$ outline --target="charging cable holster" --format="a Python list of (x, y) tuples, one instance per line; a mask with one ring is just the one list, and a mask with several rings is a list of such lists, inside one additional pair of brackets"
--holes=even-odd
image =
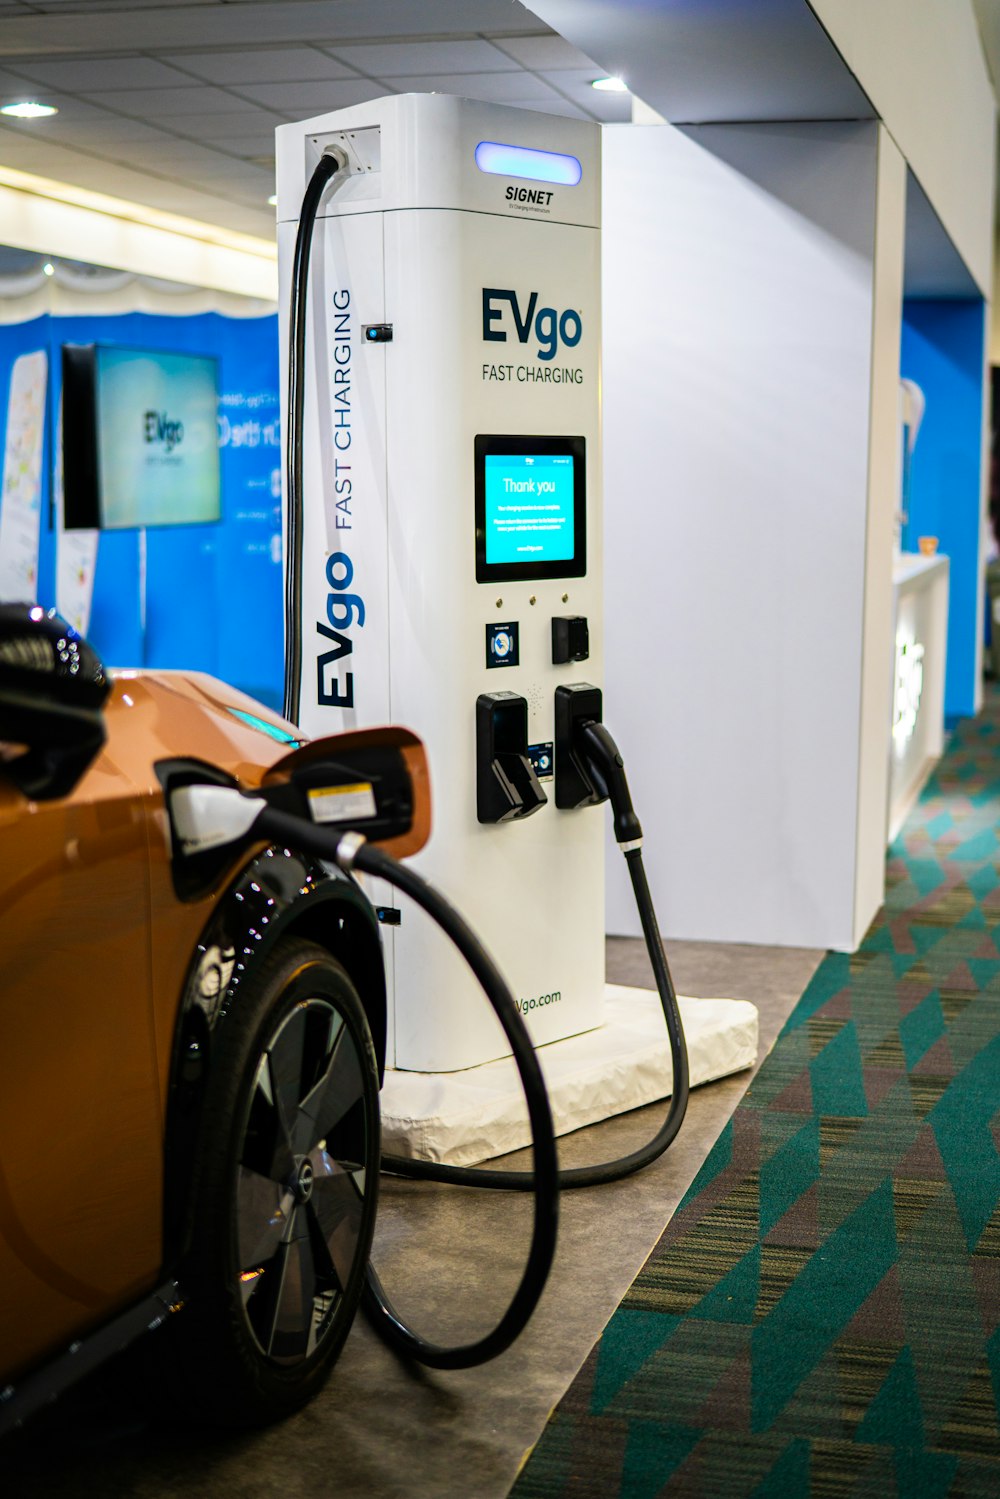
[(476, 707), (477, 754), (477, 815), (480, 823), (492, 824), (514, 820), (531, 815), (548, 801), (528, 755), (528, 706), (526, 700), (517, 693), (502, 691), (478, 695)]
[(607, 790), (600, 783), (582, 750), (581, 730), (587, 722), (602, 722), (602, 694), (600, 689), (585, 682), (555, 687), (555, 702), (554, 748), (555, 756), (555, 802), (558, 809), (568, 810), (599, 804), (607, 798)]

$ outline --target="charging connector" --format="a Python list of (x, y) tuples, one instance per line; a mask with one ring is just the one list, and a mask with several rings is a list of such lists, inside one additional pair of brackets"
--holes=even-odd
[(634, 810), (625, 771), (623, 758), (610, 732), (602, 722), (583, 720), (576, 728), (577, 754), (586, 761), (593, 781), (603, 797), (610, 800), (613, 814), (615, 838), (624, 853), (643, 847), (642, 827)]

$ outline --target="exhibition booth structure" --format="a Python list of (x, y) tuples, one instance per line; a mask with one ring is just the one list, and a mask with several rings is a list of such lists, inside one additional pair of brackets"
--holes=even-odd
[[(817, 75), (815, 120), (798, 75), (796, 92), (771, 76), (768, 92), (715, 73), (713, 91), (693, 67), (682, 84), (666, 55), (629, 54), (630, 77), (647, 102), (632, 125), (605, 128), (605, 501), (608, 706), (636, 751), (634, 790), (669, 835), (674, 856), (653, 873), (668, 937), (855, 950), (883, 902), (886, 843), (941, 750), (946, 718), (977, 712), (981, 690), (984, 548), (984, 360), (990, 265), (994, 103), (973, 27), (975, 50), (962, 75), (936, 77), (910, 110), (859, 40), (850, 70), (829, 39), (812, 33), (800, 57)], [(900, 378), (920, 386), (927, 409), (909, 464), (907, 521), (901, 525), (903, 461)], [(607, 929), (636, 936), (625, 885), (610, 867)], [(638, 8), (626, 2), (619, 17), (619, 60), (639, 33)], [(596, 22), (572, 35), (577, 45), (613, 49)], [(972, 209), (954, 187), (962, 172)], [(649, 627), (635, 628), (639, 600)], [(921, 562), (920, 537), (936, 555)]]
[[(79, 277), (68, 314), (41, 313), (22, 322), (0, 320), (0, 419), (3, 423), (3, 502), (0, 511), (0, 598), (54, 604), (111, 664), (204, 670), (273, 707), (279, 707), (283, 664), (281, 613), (281, 498), (277, 318), (273, 312), (250, 316), (181, 311), (184, 295), (160, 298), (174, 312), (88, 312), (88, 296), (101, 303), (100, 279)], [(108, 481), (103, 499), (95, 479), (100, 469)]]

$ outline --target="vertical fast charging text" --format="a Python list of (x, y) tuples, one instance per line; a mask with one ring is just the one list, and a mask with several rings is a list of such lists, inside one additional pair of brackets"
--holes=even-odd
[[(327, 556), (325, 572), (327, 588), (326, 620), (317, 621), (317, 631), (322, 640), (332, 643), (317, 656), (317, 703), (321, 706), (348, 708), (354, 707), (354, 672), (337, 666), (353, 657), (353, 640), (349, 632), (355, 626), (362, 628), (365, 622), (365, 605), (360, 593), (350, 591), (354, 578), (354, 565), (347, 550), (340, 549)], [(352, 441), (352, 355), (351, 298), (349, 289), (343, 288), (333, 294), (332, 384), (333, 388), (332, 430), (334, 458), (333, 486), (335, 502), (335, 531), (344, 533), (352, 529), (353, 480), (349, 455)]]

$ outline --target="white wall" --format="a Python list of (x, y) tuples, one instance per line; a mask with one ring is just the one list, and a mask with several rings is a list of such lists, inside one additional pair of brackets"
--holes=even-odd
[[(605, 130), (604, 313), (607, 718), (622, 745), (646, 834), (649, 874), (664, 931), (680, 937), (853, 948), (868, 896), (856, 900), (859, 806), (871, 817), (869, 772), (859, 759), (863, 704), (878, 693), (861, 669), (866, 632), (889, 636), (865, 563), (869, 547), (881, 547), (884, 515), (872, 531), (868, 509), (873, 302), (880, 127), (870, 123), (616, 127)], [(609, 869), (609, 931), (638, 931), (620, 858)], [(881, 796), (883, 837), (889, 725), (886, 651)]]
[(984, 295), (991, 295), (995, 133), (994, 96), (971, 0), (813, 0), (809, 2), (909, 163)]

